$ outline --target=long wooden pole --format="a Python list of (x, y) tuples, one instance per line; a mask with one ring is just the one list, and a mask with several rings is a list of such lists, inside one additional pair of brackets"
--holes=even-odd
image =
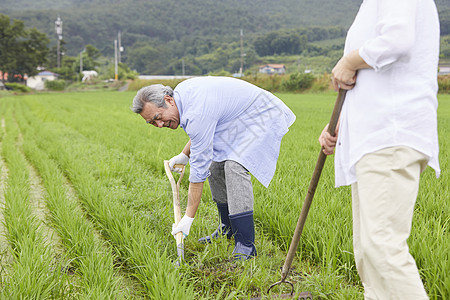
[[(181, 219), (181, 214), (180, 201), (179, 190), (180, 186), (185, 170), (185, 165), (176, 165), (173, 167), (182, 169), (178, 182), (176, 183), (169, 165), (169, 161), (164, 160), (164, 165), (166, 174), (170, 182), (172, 188), (173, 198), (174, 220), (175, 226), (177, 226)], [(179, 259), (184, 259), (184, 252), (183, 233), (179, 231), (175, 236), (176, 240), (177, 250), (177, 254)]]
[[(316, 190), (326, 158), (326, 156), (323, 152), (323, 148), (322, 146), (308, 190), (295, 230), (284, 265), (283, 265), (280, 283), (284, 282), (288, 274), (297, 249), (306, 219)], [(346, 90), (340, 89), (336, 101), (328, 128), (328, 132), (334, 137), (336, 128), (344, 101), (345, 100)]]

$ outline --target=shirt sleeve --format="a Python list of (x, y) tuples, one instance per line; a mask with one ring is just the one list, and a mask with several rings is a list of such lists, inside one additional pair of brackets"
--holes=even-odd
[(210, 175), (209, 168), (211, 164), (213, 156), (213, 143), (214, 133), (217, 125), (217, 121), (210, 118), (193, 118), (188, 122), (188, 126), (186, 127), (186, 131), (189, 136), (191, 141), (190, 164), (190, 176), (189, 180), (194, 183), (206, 181), (207, 177)]
[(377, 23), (375, 29), (375, 33), (376, 37), (365, 42), (363, 46), (359, 49), (360, 56), (377, 72), (383, 69), (388, 68), (391, 64), (401, 60), (408, 61), (410, 51), (415, 41), (415, 25), (417, 5), (418, 0), (378, 0), (377, 15)]

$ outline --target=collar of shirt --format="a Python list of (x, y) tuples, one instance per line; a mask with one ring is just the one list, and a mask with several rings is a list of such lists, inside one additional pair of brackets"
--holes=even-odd
[(173, 97), (174, 99), (179, 113), (180, 127), (184, 129), (184, 123), (182, 119), (183, 111), (183, 109), (179, 93), (176, 91), (174, 91)]

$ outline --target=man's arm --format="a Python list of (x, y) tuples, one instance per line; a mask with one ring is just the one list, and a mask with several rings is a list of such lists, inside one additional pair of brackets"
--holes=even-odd
[(191, 141), (190, 138), (188, 142), (185, 146), (182, 151), (186, 156), (190, 157), (190, 149), (191, 145)]
[(191, 182), (189, 186), (188, 197), (188, 201), (186, 211), (186, 215), (192, 218), (194, 217), (198, 208), (201, 199), (203, 187), (204, 182), (194, 183)]
[(180, 164), (183, 165), (187, 165), (188, 161), (189, 163), (190, 151), (191, 141), (190, 139), (183, 149), (181, 153), (173, 157), (169, 160), (169, 166), (172, 171), (181, 172), (181, 169), (179, 168), (174, 168), (174, 165)]

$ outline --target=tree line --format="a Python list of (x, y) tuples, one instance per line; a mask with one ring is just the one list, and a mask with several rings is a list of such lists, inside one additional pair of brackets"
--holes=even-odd
[[(183, 20), (183, 29), (176, 30), (165, 22), (146, 22), (139, 17), (134, 22), (128, 23), (130, 27), (122, 31), (123, 43), (125, 47), (119, 67), (119, 79), (137, 75), (132, 70), (142, 74), (172, 74), (203, 75), (223, 72), (230, 73), (238, 72), (241, 64), (241, 52), (238, 26), (239, 20), (234, 15), (225, 20), (227, 16), (224, 12), (218, 13), (215, 20), (219, 23), (237, 22), (234, 33), (216, 28), (225, 26), (212, 25), (207, 21), (197, 22), (205, 8), (199, 9), (197, 13), (190, 12), (183, 16), (179, 9), (175, 8), (173, 1), (157, 1), (144, 4), (152, 17), (159, 18), (169, 17), (170, 22), (178, 18)], [(60, 68), (56, 68), (56, 54), (55, 35), (46, 34), (34, 28), (24, 27), (29, 23), (44, 27), (54, 27), (49, 11), (24, 11), (21, 16), (29, 21), (26, 22), (1, 14), (0, 23), (1, 44), (0, 49), (0, 69), (13, 75), (24, 74), (31, 76), (37, 73), (36, 67), (41, 66), (60, 74), (64, 80), (77, 80), (79, 75), (80, 55), (84, 70), (96, 69), (106, 77), (114, 78), (113, 45), (112, 41), (117, 38), (117, 32), (126, 22), (119, 18), (116, 23), (112, 20), (104, 21), (103, 17), (96, 21), (97, 11), (96, 1), (92, 1), (92, 11), (88, 12), (88, 7), (84, 7), (84, 15), (73, 17), (72, 22), (64, 22), (64, 37), (61, 41), (61, 51), (63, 55)], [(323, 58), (323, 63), (332, 65), (342, 52), (346, 26), (304, 26), (289, 29), (285, 27), (272, 25), (266, 28), (280, 27), (281, 28), (258, 32), (254, 27), (261, 24), (259, 20), (252, 24), (247, 24), (253, 31), (248, 32), (244, 30), (243, 50), (244, 54), (244, 71), (264, 62), (283, 61), (283, 57), (296, 56), (305, 61), (312, 57)], [(441, 35), (450, 35), (450, 9), (440, 11)], [(132, 18), (133, 13), (140, 16), (141, 6), (136, 5), (127, 10), (123, 18)], [(450, 58), (448, 48), (441, 51), (441, 58)], [(270, 16), (270, 23), (279, 16), (275, 14)], [(206, 7), (217, 10), (210, 2)], [(318, 43), (327, 40), (334, 41), (329, 43)], [(117, 29), (112, 36), (111, 28)], [(125, 2), (118, 3), (124, 8)], [(92, 40), (97, 41), (92, 43), (84, 43)], [(77, 45), (74, 52), (73, 44)], [(110, 11), (105, 8), (105, 14)], [(68, 0), (65, 5), (71, 4)], [(189, 30), (194, 31), (188, 35)], [(108, 40), (108, 45), (103, 44)], [(199, 28), (203, 26), (202, 32)]]
[(0, 71), (2, 71), (1, 81), (5, 82), (5, 73), (8, 73), (8, 78), (10, 81), (23, 79), (25, 74), (32, 76), (38, 72), (36, 67), (45, 63), (48, 52), (47, 44), (50, 42), (45, 33), (40, 32), (34, 28), (29, 29), (25, 27), (23, 22), (19, 20), (13, 20), (12, 23), (8, 16), (0, 14)]
[[(231, 73), (239, 71), (241, 61), (241, 51), (239, 41), (224, 41), (216, 37), (192, 36), (163, 43), (158, 40), (147, 40), (137, 42), (125, 52), (122, 58), (123, 63), (119, 65), (119, 78), (136, 75), (130, 70), (134, 70), (142, 74), (180, 74), (182, 69), (188, 75), (203, 75), (223, 71)], [(57, 55), (56, 45), (49, 47), (49, 39), (45, 33), (40, 32), (35, 28), (27, 29), (22, 20), (12, 19), (6, 15), (0, 15), (0, 30), (2, 37), (2, 43), (0, 49), (0, 69), (9, 74), (27, 74), (31, 77), (38, 72), (37, 67), (42, 67), (59, 74), (62, 79), (73, 81), (79, 79), (80, 64), (81, 60), (83, 70), (100, 70), (107, 77), (114, 78), (112, 61), (103, 55), (101, 51), (91, 44), (86, 45), (78, 54), (73, 56), (67, 55), (66, 43), (64, 39), (60, 41), (60, 53), (63, 54), (60, 67), (56, 67)], [(261, 56), (274, 55), (298, 55), (303, 53), (311, 55), (325, 54), (328, 50), (318, 47), (311, 46), (308, 42), (344, 35), (344, 29), (337, 27), (322, 28), (316, 27), (287, 30), (282, 29), (253, 37), (246, 38), (244, 46), (246, 68), (258, 62)], [(8, 80), (13, 81), (19, 78), (9, 75)]]
[[(110, 60), (105, 58), (97, 48), (89, 44), (85, 46), (79, 56), (62, 55), (61, 66), (57, 67), (57, 51), (56, 46), (50, 47), (48, 45), (50, 41), (46, 34), (41, 32), (34, 28), (26, 28), (22, 20), (12, 19), (6, 15), (0, 14), (0, 71), (1, 73), (0, 80), (11, 82), (22, 82), (38, 73), (40, 69), (50, 70), (60, 75), (59, 79), (71, 81), (80, 80), (80, 71), (85, 70), (98, 70), (103, 67), (103, 75), (110, 78), (114, 78), (114, 68)], [(137, 74), (133, 72), (124, 64), (119, 64), (119, 73), (121, 78), (133, 77)], [(64, 40), (61, 40), (60, 53), (63, 55), (66, 50)]]

